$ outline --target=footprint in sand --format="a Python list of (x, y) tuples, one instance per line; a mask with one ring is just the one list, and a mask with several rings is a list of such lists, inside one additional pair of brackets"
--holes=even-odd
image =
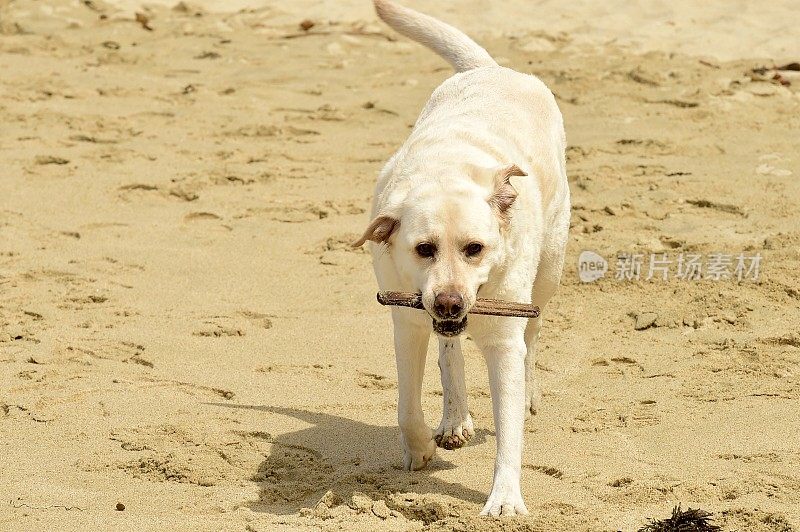
[(238, 337), (245, 336), (248, 330), (267, 330), (272, 328), (272, 322), (267, 314), (245, 310), (235, 312), (233, 316), (222, 315), (209, 317), (203, 320), (203, 326), (192, 333), (193, 336), (218, 338), (223, 337)]
[(530, 465), (524, 464), (522, 468), (533, 470), (542, 473), (551, 477), (555, 479), (562, 480), (564, 476), (564, 472), (560, 469), (551, 466), (537, 465)]
[(167, 188), (162, 188), (156, 185), (140, 183), (135, 183), (124, 185), (118, 188), (120, 198), (126, 201), (133, 201), (148, 198), (176, 199), (182, 201), (191, 202), (197, 200), (199, 197), (193, 186), (174, 186)]
[(325, 240), (307, 251), (308, 254), (313, 254), (318, 256), (318, 262), (323, 265), (330, 266), (351, 263), (360, 256), (367, 256), (367, 250), (363, 247), (353, 248), (352, 243), (357, 240), (360, 235), (356, 233), (343, 233), (329, 237)]
[(104, 464), (85, 464), (85, 468), (91, 470), (119, 469), (134, 478), (150, 482), (171, 482), (208, 487), (224, 481), (234, 481), (243, 477), (263, 455), (247, 446), (232, 446), (193, 428), (167, 424), (150, 426), (122, 428), (113, 431), (108, 439), (119, 444), (120, 452), (114, 453), (120, 458)]
[(384, 376), (371, 373), (361, 372), (358, 379), (358, 384), (361, 388), (370, 389), (385, 390), (396, 389), (396, 383), (388, 378)]
[(579, 413), (573, 418), (570, 428), (573, 432), (599, 432), (614, 428), (629, 427), (640, 427), (656, 425), (660, 423), (656, 401), (644, 400), (639, 402), (613, 409), (587, 409)]
[(265, 214), (270, 220), (286, 223), (301, 223), (321, 220), (333, 215), (353, 215), (362, 214), (367, 211), (362, 205), (361, 201), (354, 200), (344, 201), (333, 201), (329, 200), (319, 203), (291, 201), (277, 202), (265, 207), (249, 208), (245, 213), (235, 216), (239, 218), (247, 218), (257, 215)]
[(219, 215), (209, 212), (190, 212), (183, 217), (184, 224), (195, 227), (200, 230), (204, 231), (225, 232), (232, 231), (233, 227), (225, 223), (221, 223), (222, 219)]
[(84, 339), (80, 339), (68, 343), (55, 349), (53, 359), (46, 359), (42, 362), (51, 363), (64, 361), (71, 362), (77, 362), (91, 365), (97, 360), (113, 361), (142, 366), (146, 368), (154, 368), (154, 363), (145, 356), (146, 347), (135, 342), (123, 341)]

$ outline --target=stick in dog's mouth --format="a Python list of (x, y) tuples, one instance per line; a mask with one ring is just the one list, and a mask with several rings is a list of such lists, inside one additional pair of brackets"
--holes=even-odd
[[(538, 318), (540, 314), (539, 307), (531, 304), (510, 302), (495, 299), (483, 298), (478, 298), (468, 313), (512, 317)], [(377, 293), (377, 299), (380, 304), (385, 305), (399, 306), (425, 310), (420, 293), (385, 291)], [(456, 325), (462, 325), (462, 330), (449, 336), (460, 334), (466, 326), (466, 316), (462, 321), (448, 320), (441, 322), (434, 321), (434, 330), (437, 330), (437, 323), (448, 323), (442, 330), (457, 330)]]

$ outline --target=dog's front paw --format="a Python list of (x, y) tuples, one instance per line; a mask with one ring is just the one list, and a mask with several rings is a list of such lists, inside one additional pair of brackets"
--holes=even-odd
[(464, 417), (455, 419), (448, 416), (443, 417), (442, 421), (434, 434), (434, 440), (438, 446), (447, 450), (453, 450), (463, 447), (471, 438), (475, 434), (471, 414), (467, 413)]
[(432, 438), (425, 442), (421, 442), (415, 445), (411, 445), (403, 438), (402, 444), (404, 457), (404, 469), (407, 471), (418, 471), (424, 469), (435, 454), (436, 450), (436, 444)]
[(527, 515), (528, 511), (521, 495), (520, 489), (511, 485), (503, 483), (499, 483), (496, 481), (494, 485), (487, 501), (480, 514), (493, 517), (523, 515)]

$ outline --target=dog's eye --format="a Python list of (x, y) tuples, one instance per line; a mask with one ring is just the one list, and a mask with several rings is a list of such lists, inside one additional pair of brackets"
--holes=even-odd
[(469, 257), (474, 257), (481, 253), (483, 249), (483, 245), (474, 241), (473, 243), (468, 244), (464, 250), (465, 254)]
[(416, 252), (420, 257), (427, 258), (433, 257), (434, 253), (435, 255), (436, 248), (433, 244), (427, 243), (420, 243), (415, 247)]

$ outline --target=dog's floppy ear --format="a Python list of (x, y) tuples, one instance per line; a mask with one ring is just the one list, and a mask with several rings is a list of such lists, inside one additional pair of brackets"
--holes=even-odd
[(510, 182), (511, 176), (524, 176), (528, 175), (516, 165), (511, 165), (500, 168), (496, 171), (494, 177), (494, 186), (493, 191), (488, 200), (489, 204), (493, 207), (503, 221), (508, 221), (509, 209), (517, 197), (517, 192)]
[(371, 221), (364, 233), (358, 240), (352, 243), (352, 247), (361, 247), (367, 240), (379, 243), (385, 243), (396, 229), (399, 224), (399, 220), (389, 215), (380, 215)]

